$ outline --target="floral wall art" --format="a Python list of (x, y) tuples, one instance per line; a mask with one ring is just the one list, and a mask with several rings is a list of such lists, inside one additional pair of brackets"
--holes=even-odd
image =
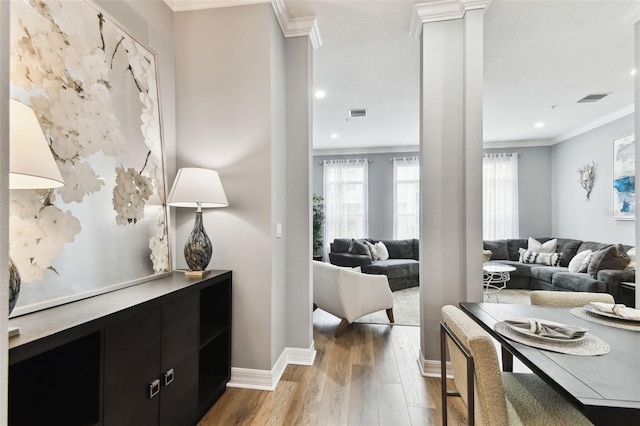
[(635, 219), (635, 140), (634, 135), (629, 135), (613, 141), (613, 219), (624, 220), (631, 220)]
[(35, 111), (65, 181), (64, 187), (53, 190), (15, 190), (10, 193), (10, 254), (22, 276), (22, 289), (14, 315), (136, 283), (170, 271), (163, 149), (155, 55), (138, 42), (101, 10), (88, 1), (19, 0), (11, 2), (11, 97), (31, 106)]

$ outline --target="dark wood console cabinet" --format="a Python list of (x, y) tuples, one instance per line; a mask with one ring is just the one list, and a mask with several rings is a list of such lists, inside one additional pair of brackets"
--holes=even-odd
[(232, 275), (230, 271), (216, 271), (205, 278), (193, 279), (178, 273), (116, 291), (11, 319), (8, 324), (21, 327), (21, 334), (9, 340), (9, 425), (150, 425), (173, 426), (195, 424), (223, 393), (230, 378), (231, 346), (231, 315)]

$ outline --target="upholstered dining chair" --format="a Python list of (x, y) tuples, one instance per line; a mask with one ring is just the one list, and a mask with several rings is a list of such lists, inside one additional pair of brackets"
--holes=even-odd
[[(572, 426), (593, 424), (574, 407), (537, 376), (533, 374), (521, 373), (501, 373), (495, 346), (489, 334), (457, 307), (450, 305), (441, 308), (442, 319), (441, 324), (442, 424), (447, 425), (447, 397), (454, 396), (461, 397), (467, 408), (468, 425), (510, 426), (515, 425), (536, 425)], [(448, 346), (453, 370), (453, 379), (457, 392), (448, 390), (446, 384), (446, 358)]]
[(530, 292), (530, 303), (533, 305), (543, 305), (557, 307), (580, 307), (586, 305), (591, 302), (615, 303), (613, 296), (607, 293), (577, 292), (551, 291), (535, 290)]

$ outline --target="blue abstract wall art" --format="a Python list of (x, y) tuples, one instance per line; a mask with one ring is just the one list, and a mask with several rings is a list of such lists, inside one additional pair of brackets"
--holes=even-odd
[(614, 220), (635, 220), (635, 146), (634, 135), (629, 135), (624, 137), (614, 140), (613, 153), (613, 206), (612, 215)]

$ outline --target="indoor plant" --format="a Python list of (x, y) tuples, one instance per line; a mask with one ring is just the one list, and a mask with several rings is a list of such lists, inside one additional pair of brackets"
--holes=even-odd
[(322, 259), (323, 245), (323, 228), (325, 220), (324, 207), (324, 197), (314, 194), (313, 197), (313, 255), (314, 259), (320, 260)]

